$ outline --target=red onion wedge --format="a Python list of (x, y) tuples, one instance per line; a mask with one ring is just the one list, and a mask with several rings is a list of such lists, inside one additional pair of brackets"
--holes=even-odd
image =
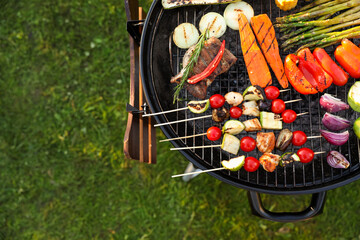
[(326, 112), (322, 119), (322, 122), (324, 126), (330, 130), (335, 131), (337, 131), (345, 129), (349, 127), (350, 125), (350, 121), (346, 119)]
[(336, 98), (329, 94), (325, 93), (320, 99), (320, 104), (323, 109), (328, 112), (333, 113), (343, 110), (349, 109), (349, 105), (337, 98)]
[(334, 168), (341, 168), (345, 169), (349, 167), (350, 165), (350, 164), (346, 158), (340, 153), (336, 151), (330, 151), (327, 156), (327, 161), (330, 166)]
[(320, 130), (321, 135), (327, 140), (330, 144), (339, 146), (344, 144), (348, 141), (349, 137), (349, 132), (347, 131), (340, 133), (336, 133), (324, 130)]

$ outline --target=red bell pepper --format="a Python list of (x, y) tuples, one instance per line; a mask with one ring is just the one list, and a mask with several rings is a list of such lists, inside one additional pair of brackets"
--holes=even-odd
[(360, 59), (360, 48), (355, 45), (354, 43), (347, 39), (343, 39), (341, 42), (341, 44), (345, 49), (347, 51), (352, 53), (357, 57)]
[(299, 57), (299, 62), (298, 66), (299, 70), (303, 73), (306, 79), (317, 91), (323, 92), (324, 88), (324, 84), (323, 86), (320, 82), (323, 82), (325, 78), (325, 76), (321, 68), (315, 64), (305, 60), (304, 58)]
[(225, 40), (223, 40), (222, 44), (218, 53), (215, 57), (205, 69), (204, 71), (200, 73), (193, 76), (187, 80), (189, 82), (187, 83), (193, 84), (197, 83), (211, 75), (213, 72), (218, 66), (221, 60), (225, 50)]
[(333, 79), (321, 66), (317, 61), (311, 52), (309, 48), (307, 48), (300, 50), (297, 54), (297, 56), (304, 58), (307, 61), (311, 63), (313, 63), (319, 67), (319, 71), (321, 70), (325, 76), (318, 79), (318, 86), (319, 86), (318, 90), (321, 92), (331, 86)]
[(316, 59), (321, 65), (324, 70), (330, 75), (331, 75), (333, 79), (333, 83), (338, 86), (342, 86), (346, 84), (348, 80), (349, 77), (347, 73), (340, 67), (336, 64), (326, 52), (324, 49), (320, 48), (316, 48), (313, 52), (313, 54)]
[(341, 45), (337, 47), (335, 51), (335, 57), (336, 59), (345, 70), (349, 73), (351, 77), (356, 78), (360, 78), (360, 59), (357, 57), (351, 52), (346, 50), (344, 46), (342, 45)]
[(289, 54), (285, 59), (284, 65), (285, 71), (285, 73), (290, 83), (294, 88), (297, 91), (302, 94), (314, 94), (318, 92), (312, 85), (305, 77), (303, 73), (300, 70), (297, 65), (299, 62), (299, 57), (293, 54)]

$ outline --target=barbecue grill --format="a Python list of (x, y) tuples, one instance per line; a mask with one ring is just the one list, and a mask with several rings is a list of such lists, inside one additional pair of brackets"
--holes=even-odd
[[(331, 145), (321, 138), (309, 139), (304, 146), (310, 148), (315, 152), (335, 150), (339, 151), (348, 159), (351, 164), (349, 168), (344, 170), (331, 168), (326, 161), (326, 154), (316, 155), (313, 161), (307, 164), (296, 162), (283, 167), (278, 166), (274, 173), (269, 173), (260, 168), (255, 172), (249, 173), (242, 169), (236, 172), (224, 170), (208, 173), (212, 176), (222, 181), (249, 191), (249, 200), (253, 213), (261, 217), (276, 221), (296, 221), (310, 218), (322, 212), (325, 201), (326, 191), (346, 184), (356, 180), (360, 177), (359, 158), (359, 142), (354, 133), (350, 130), (350, 139), (344, 146), (336, 147)], [(157, 112), (169, 110), (186, 106), (186, 102), (182, 100), (173, 105), (173, 91), (174, 85), (170, 83), (170, 78), (181, 70), (182, 57), (186, 51), (176, 47), (169, 38), (174, 28), (181, 23), (188, 22), (198, 26), (201, 16), (211, 11), (222, 13), (226, 6), (222, 5), (180, 7), (172, 10), (163, 10), (160, 0), (154, 0), (147, 16), (141, 38), (140, 66), (144, 91), (151, 112)], [(226, 73), (217, 77), (207, 91), (207, 98), (214, 94), (218, 93), (223, 95), (231, 91), (243, 92), (250, 84), (241, 50), (239, 32), (229, 29), (221, 39), (226, 39), (226, 46), (238, 59), (237, 63)], [(309, 111), (308, 115), (298, 117), (295, 122), (284, 126), (293, 131), (302, 130), (309, 136), (315, 136), (320, 135), (321, 119), (325, 112), (320, 108), (319, 101), (321, 94), (309, 95), (305, 96), (298, 93), (290, 86), (291, 90), (280, 95), (283, 101), (302, 98), (302, 101), (289, 104), (287, 107), (299, 113)], [(259, 193), (288, 195), (293, 194), (313, 194), (310, 206), (302, 212), (274, 213), (263, 208)], [(235, 157), (219, 148), (207, 148), (205, 149), (197, 149), (181, 150), (182, 154), (197, 167), (201, 169), (211, 169), (221, 167), (221, 161)], [(172, 138), (204, 133), (210, 126), (217, 125), (209, 118), (162, 126), (161, 128), (167, 138)], [(283, 15), (271, 0), (254, 0), (248, 1), (253, 7), (256, 14), (266, 13), (274, 23), (275, 18)], [(218, 145), (220, 141), (214, 142), (210, 141), (204, 136), (171, 141), (175, 147)], [(187, 110), (153, 117), (159, 124), (198, 116)], [(354, 83), (355, 79), (350, 79), (347, 85), (343, 87), (331, 86), (326, 92), (335, 95), (344, 101), (350, 86)], [(353, 121), (360, 116), (352, 110), (340, 112), (339, 115)], [(179, 97), (189, 100), (195, 99), (184, 89)], [(256, 133), (241, 132), (238, 137), (250, 136), (256, 139)], [(259, 158), (262, 154), (257, 150), (245, 155)], [(291, 146), (286, 150), (295, 152), (300, 148)], [(280, 87), (277, 82), (276, 78), (273, 74), (273, 85)], [(291, 52), (280, 52), (283, 59)], [(329, 47), (325, 49), (330, 53), (334, 52), (335, 48)], [(200, 115), (211, 115), (211, 109)], [(246, 116), (242, 116), (241, 121), (246, 120)], [(277, 149), (274, 153), (281, 154)]]

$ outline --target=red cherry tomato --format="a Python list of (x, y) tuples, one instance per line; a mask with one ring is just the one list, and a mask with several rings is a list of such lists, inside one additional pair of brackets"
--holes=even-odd
[(285, 110), (282, 114), (283, 121), (286, 123), (291, 123), (295, 121), (297, 117), (297, 116), (296, 112), (290, 109), (286, 109), (288, 110)]
[(285, 109), (285, 104), (283, 100), (279, 99), (276, 99), (272, 101), (271, 111), (274, 113), (278, 114), (282, 113)]
[(299, 156), (301, 162), (303, 163), (307, 163), (312, 161), (314, 157), (314, 153), (313, 150), (312, 150), (308, 148), (302, 148), (297, 151), (297, 155)]
[(252, 138), (248, 136), (244, 137), (243, 137), (240, 142), (240, 146), (241, 150), (245, 152), (249, 152), (254, 150), (256, 146), (256, 141)]
[(225, 102), (225, 98), (221, 95), (219, 94), (215, 94), (211, 96), (209, 100), (210, 102), (211, 107), (214, 108), (219, 108), (223, 106)]
[(280, 94), (280, 92), (278, 88), (274, 86), (270, 86), (266, 87), (264, 91), (265, 91), (266, 98), (270, 100), (273, 100), (278, 98)]
[(207, 131), (207, 138), (211, 141), (215, 141), (220, 139), (222, 135), (222, 131), (218, 127), (212, 126), (214, 127), (210, 127)]
[(306, 134), (302, 131), (294, 131), (293, 133), (292, 144), (295, 146), (302, 146), (307, 140), (307, 138)]
[(259, 168), (260, 164), (260, 163), (256, 158), (252, 157), (247, 157), (246, 159), (245, 157), (244, 169), (248, 172), (253, 172), (257, 170)]
[(242, 109), (236, 106), (234, 106), (230, 108), (230, 116), (233, 118), (239, 118), (242, 114)]

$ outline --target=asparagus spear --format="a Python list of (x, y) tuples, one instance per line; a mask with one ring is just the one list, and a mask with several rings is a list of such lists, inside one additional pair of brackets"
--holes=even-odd
[(306, 44), (299, 48), (298, 51), (300, 50), (308, 47), (311, 48), (315, 46), (321, 46), (326, 45), (330, 43), (335, 43), (345, 38), (351, 38), (360, 37), (360, 28), (359, 26), (340, 32), (336, 32), (327, 34), (326, 33), (327, 37), (322, 39), (322, 40), (317, 41)]
[(352, 14), (352, 15), (341, 18), (324, 20), (305, 21), (295, 22), (283, 24), (275, 24), (276, 27), (285, 28), (297, 27), (310, 26), (329, 26), (342, 23), (348, 22), (360, 18), (360, 13), (355, 13), (357, 14)]
[(358, 25), (360, 24), (360, 19), (359, 19), (345, 23), (335, 25), (329, 28), (324, 28), (319, 30), (315, 29), (312, 30), (299, 36), (297, 36), (286, 41), (280, 47), (284, 48), (288, 46), (293, 43), (296, 43), (296, 45), (299, 45), (307, 43), (311, 41), (317, 40), (323, 38), (323, 34), (332, 32), (333, 31), (347, 27), (351, 26)]
[(330, 2), (328, 1), (333, 1), (331, 0), (317, 0), (301, 8), (300, 11), (304, 11), (306, 10), (322, 4), (325, 3)]
[(325, 15), (333, 13), (332, 14), (342, 10), (347, 9), (358, 6), (360, 5), (360, 0), (352, 0), (347, 2), (339, 4), (338, 4), (334, 6), (316, 11), (308, 13), (303, 14), (298, 16), (290, 16), (287, 18), (282, 20), (283, 23), (288, 23), (301, 21), (309, 19), (316, 17)]

